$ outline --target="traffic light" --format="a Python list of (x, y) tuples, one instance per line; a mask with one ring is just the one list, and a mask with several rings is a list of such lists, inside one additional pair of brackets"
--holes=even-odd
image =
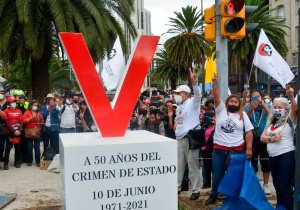
[(220, 7), (221, 15), (221, 36), (231, 39), (241, 39), (245, 37), (246, 33), (245, 12), (245, 4), (244, 0), (222, 0), (221, 3), (221, 9)]
[(252, 31), (258, 26), (258, 23), (246, 23), (246, 17), (247, 17), (255, 11), (258, 7), (256, 6), (246, 6), (245, 4), (245, 0), (222, 0), (221, 3), (221, 36), (231, 39), (241, 39), (245, 37), (247, 32), (248, 33)]
[(216, 38), (216, 32), (215, 15), (215, 5), (213, 5), (213, 6), (204, 10), (204, 22), (206, 23), (205, 27), (204, 36), (205, 40), (210, 41), (214, 41)]

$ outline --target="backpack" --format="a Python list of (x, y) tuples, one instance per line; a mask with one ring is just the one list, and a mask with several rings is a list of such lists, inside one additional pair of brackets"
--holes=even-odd
[(296, 135), (296, 128), (294, 128), (293, 123), (289, 117), (288, 116), (287, 122), (291, 128), (292, 130), (292, 132), (294, 144), (296, 147), (296, 138), (297, 140)]
[(61, 121), (61, 117), (66, 108), (66, 105), (64, 104), (62, 109), (59, 114), (59, 118)]

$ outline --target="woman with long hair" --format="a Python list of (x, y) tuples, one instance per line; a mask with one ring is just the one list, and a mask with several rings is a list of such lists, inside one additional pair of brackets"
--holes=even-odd
[(263, 133), (261, 137), (261, 141), (267, 144), (267, 149), (269, 154), (270, 166), (272, 176), (273, 180), (273, 184), (275, 188), (277, 197), (277, 206), (284, 206), (286, 210), (293, 210), (293, 184), (295, 165), (295, 152), (294, 131), (297, 121), (297, 113), (298, 107), (296, 102), (294, 98), (294, 90), (287, 85), (286, 92), (289, 98), (290, 103), (285, 97), (275, 98), (273, 104), (273, 109), (272, 114), (269, 118), (267, 124)]
[(215, 203), (217, 199), (218, 195), (218, 187), (225, 173), (225, 169), (227, 164), (230, 159), (230, 155), (234, 153), (240, 154), (245, 152), (247, 157), (252, 157), (252, 148), (253, 136), (252, 131), (253, 127), (246, 113), (242, 111), (242, 104), (238, 95), (231, 95), (227, 98), (225, 103), (222, 101), (219, 90), (218, 85), (218, 79), (216, 74), (212, 80), (213, 84), (213, 92), (215, 103), (216, 124), (215, 127), (213, 150), (212, 158), (213, 172), (212, 188), (210, 196), (207, 201), (206, 199), (205, 205), (209, 205)]
[(25, 125), (25, 136), (27, 143), (27, 165), (30, 166), (32, 165), (33, 157), (33, 149), (34, 147), (35, 154), (35, 158), (36, 166), (39, 167), (40, 165), (40, 135), (42, 127), (42, 125), (44, 121), (43, 117), (40, 111), (40, 106), (36, 100), (34, 100), (30, 102), (28, 110), (26, 110), (23, 116), (23, 122)]

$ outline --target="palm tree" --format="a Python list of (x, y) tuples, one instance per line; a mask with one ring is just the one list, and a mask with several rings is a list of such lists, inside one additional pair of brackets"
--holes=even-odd
[(168, 53), (170, 58), (173, 62), (187, 70), (187, 66), (188, 67), (192, 66), (193, 61), (195, 65), (199, 65), (203, 64), (205, 59), (205, 55), (209, 53), (207, 43), (204, 39), (203, 34), (203, 16), (201, 12), (197, 11), (197, 7), (188, 6), (181, 9), (181, 12), (174, 12), (177, 18), (170, 18), (169, 22), (171, 27), (166, 33), (172, 33), (177, 35), (167, 40), (164, 45)]
[(115, 37), (119, 35), (124, 52), (126, 52), (126, 43), (124, 34), (119, 22), (116, 20), (116, 14), (123, 20), (132, 36), (136, 36), (136, 31), (132, 22), (130, 16), (134, 9), (134, 0), (62, 0), (32, 1), (12, 0), (6, 1), (2, 0), (0, 4), (0, 58), (6, 58), (11, 64), (17, 60), (30, 61), (32, 74), (32, 89), (34, 98), (42, 98), (49, 90), (49, 77), (48, 66), (50, 59), (54, 52), (59, 56), (63, 50), (58, 38), (58, 32), (81, 32), (85, 38), (87, 44), (94, 61), (98, 61), (105, 54), (105, 49), (109, 49), (112, 47)]
[[(246, 72), (250, 73), (251, 66), (255, 52), (257, 44), (259, 38), (260, 30), (263, 29), (271, 42), (276, 49), (283, 57), (287, 55), (288, 49), (284, 37), (286, 34), (285, 29), (288, 28), (283, 22), (282, 18), (271, 16), (272, 9), (271, 11), (264, 1), (256, 0), (247, 0), (246, 5), (258, 6), (254, 13), (253, 13), (247, 18), (246, 22), (250, 23), (254, 22), (258, 23), (258, 27), (252, 32), (247, 34), (245, 38), (241, 40), (230, 40), (228, 45), (229, 55), (229, 65), (230, 69), (236, 68), (245, 68)], [(253, 78), (251, 81), (254, 82)]]
[(154, 70), (151, 75), (152, 79), (159, 80), (170, 81), (171, 87), (171, 89), (175, 89), (177, 84), (176, 84), (179, 79), (185, 80), (187, 79), (187, 75), (179, 65), (171, 61), (168, 54), (165, 49), (161, 49), (159, 53), (157, 53), (157, 57), (154, 60), (155, 63)]

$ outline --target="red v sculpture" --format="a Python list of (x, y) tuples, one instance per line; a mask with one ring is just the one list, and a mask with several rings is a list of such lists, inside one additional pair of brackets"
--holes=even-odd
[(129, 60), (125, 71), (123, 81), (122, 78), (114, 100), (115, 103), (112, 109), (109, 101), (102, 83), (96, 71), (94, 64), (84, 40), (82, 34), (76, 33), (59, 33), (61, 41), (70, 61), (82, 91), (84, 95), (93, 117), (103, 137), (117, 137), (124, 136), (132, 113), (138, 99), (141, 88), (144, 81), (154, 55), (159, 40), (159, 36), (141, 36), (139, 40), (131, 60)]

